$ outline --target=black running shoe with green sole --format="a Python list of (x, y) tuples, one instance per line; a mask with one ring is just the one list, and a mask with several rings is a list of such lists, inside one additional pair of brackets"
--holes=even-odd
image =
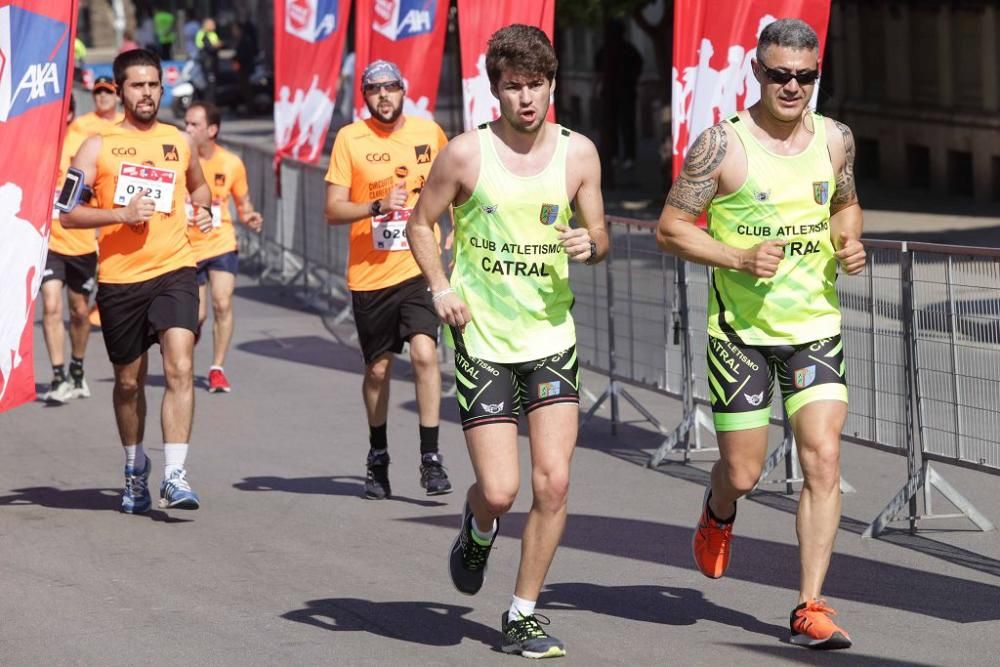
[(452, 581), (458, 591), (468, 595), (475, 595), (482, 587), (488, 559), (494, 542), (498, 533), (498, 529), (494, 531), (489, 544), (485, 545), (480, 544), (473, 539), (472, 532), (473, 515), (467, 502), (464, 507), (462, 523), (459, 533), (452, 544), (449, 556), (449, 568)]
[(509, 611), (503, 613), (501, 621), (502, 640), (501, 649), (504, 653), (519, 654), (523, 657), (534, 659), (561, 657), (566, 655), (565, 647), (561, 641), (547, 634), (542, 626), (551, 623), (547, 617), (537, 614), (521, 617), (515, 620), (509, 620)]

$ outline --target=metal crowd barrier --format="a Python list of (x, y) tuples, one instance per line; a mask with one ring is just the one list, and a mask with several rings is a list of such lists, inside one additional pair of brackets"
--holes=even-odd
[[(843, 437), (847, 441), (900, 455), (907, 463), (907, 481), (866, 529), (865, 537), (877, 537), (893, 521), (907, 521), (914, 531), (918, 520), (965, 516), (983, 531), (994, 526), (931, 466), (932, 462), (962, 466), (989, 473), (1000, 473), (1000, 308), (1000, 250), (865, 239), (870, 261), (862, 274), (838, 279), (850, 401)], [(700, 434), (713, 431), (705, 354), (709, 271), (661, 252), (656, 245), (655, 222), (609, 216), (612, 249), (603, 270), (572, 264), (570, 272), (576, 298), (574, 309), (580, 365), (607, 378), (607, 386), (600, 395), (586, 394), (592, 402), (584, 422), (608, 402), (613, 434), (622, 423), (620, 400), (626, 400), (665, 439), (648, 461), (652, 468), (678, 454), (686, 464), (691, 454), (716, 450)], [(336, 325), (352, 317), (346, 279), (348, 236), (346, 228), (330, 227), (324, 221), (325, 192), (324, 169), (290, 160), (282, 161), (279, 193), (271, 150), (251, 145), (233, 145), (246, 164), (252, 197), (265, 220), (261, 235), (240, 233), (240, 250), (245, 260), (259, 268), (262, 278), (295, 288), (304, 301), (332, 316)], [(759, 485), (784, 462), (786, 493), (799, 481), (794, 442), (777, 399), (774, 403), (773, 424), (784, 424), (785, 438), (769, 455)], [(683, 414), (679, 424), (667, 425), (627, 390), (631, 386), (680, 400)], [(931, 501), (935, 489), (959, 511), (935, 515)], [(918, 512), (918, 499), (922, 496), (923, 512)], [(842, 481), (844, 492), (854, 488)]]

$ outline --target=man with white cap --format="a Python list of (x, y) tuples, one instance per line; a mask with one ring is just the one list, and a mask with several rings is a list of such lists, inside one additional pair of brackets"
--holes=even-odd
[(325, 216), (330, 224), (350, 224), (350, 248), (347, 280), (365, 366), (362, 391), (370, 432), (365, 498), (382, 499), (392, 496), (388, 474), (387, 413), (393, 353), (400, 353), (407, 341), (415, 379), (421, 457), (420, 483), (429, 496), (450, 493), (452, 489), (438, 447), (441, 382), (436, 349), (439, 321), (427, 284), (411, 254), (405, 232), (407, 220), (428, 175), (433, 160), (448, 141), (442, 129), (434, 121), (403, 115), (405, 82), (397, 65), (380, 59), (367, 65), (359, 83), (370, 115), (339, 130), (330, 159)]

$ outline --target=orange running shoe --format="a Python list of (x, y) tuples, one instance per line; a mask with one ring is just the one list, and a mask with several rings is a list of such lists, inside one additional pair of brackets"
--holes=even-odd
[(828, 606), (824, 599), (813, 599), (797, 606), (790, 614), (791, 643), (804, 646), (813, 649), (824, 649), (828, 650), (850, 648), (852, 642), (847, 632), (835, 624), (830, 618), (838, 613)]
[(693, 536), (692, 547), (695, 562), (701, 573), (710, 578), (717, 579), (723, 576), (728, 566), (731, 554), (732, 532), (735, 515), (727, 522), (719, 522), (713, 518), (708, 506), (708, 501), (712, 487), (708, 487), (705, 492), (702, 512)]

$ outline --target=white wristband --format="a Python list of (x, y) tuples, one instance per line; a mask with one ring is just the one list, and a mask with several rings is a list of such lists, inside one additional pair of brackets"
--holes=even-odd
[(454, 289), (450, 287), (433, 294), (432, 299), (433, 304), (438, 302), (447, 295), (454, 293)]

